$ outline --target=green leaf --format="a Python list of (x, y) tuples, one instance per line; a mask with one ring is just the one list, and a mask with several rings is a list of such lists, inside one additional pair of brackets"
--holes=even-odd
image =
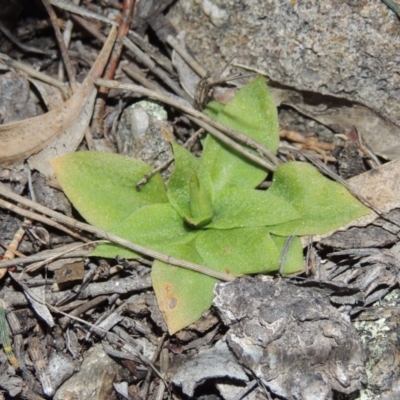
[[(169, 333), (172, 334), (184, 328), (198, 320), (206, 310), (210, 308), (213, 298), (213, 288), (217, 280), (209, 276), (182, 268), (170, 265), (156, 260), (153, 264), (151, 276), (153, 285), (160, 310), (163, 315), (168, 327)], [(196, 251), (193, 241), (184, 245), (174, 246), (169, 253), (175, 257), (187, 260), (204, 265), (203, 261)]]
[[(110, 232), (115, 234), (136, 244), (138, 244), (163, 253), (168, 253), (171, 247), (175, 245), (189, 242), (196, 236), (197, 232), (187, 227), (183, 220), (170, 204), (155, 204), (143, 207), (112, 228)], [(114, 244), (99, 244), (91, 254), (93, 256), (112, 258), (118, 256), (126, 258), (139, 258), (135, 252)]]
[(309, 164), (300, 162), (289, 162), (278, 167), (274, 174), (273, 182), (268, 191), (290, 203), (300, 214), (301, 218), (273, 226), (267, 227), (271, 232), (281, 236), (298, 235), (309, 235), (322, 234), (340, 228), (353, 220), (370, 213), (369, 209), (351, 195), (344, 186), (339, 183), (330, 180), (323, 176), (316, 168)]
[(158, 174), (152, 177), (148, 183), (139, 191), (135, 188), (136, 183), (153, 168), (142, 161), (110, 153), (92, 152), (77, 152), (52, 160), (51, 162), (57, 178), (64, 191), (72, 203), (84, 218), (90, 223), (102, 229), (108, 230), (115, 224), (142, 207), (154, 203), (164, 203), (168, 201), (163, 181)]
[(269, 272), (277, 270), (279, 266), (279, 254), (275, 244), (271, 238), (266, 228), (256, 227), (258, 228), (239, 228), (227, 230), (217, 230), (211, 229), (203, 230), (198, 236), (195, 243), (197, 251), (207, 266), (217, 271), (239, 276), (245, 274)]
[(196, 207), (194, 196), (195, 196), (194, 189), (192, 181), (192, 191), (190, 183), (193, 179), (195, 174), (199, 187), (196, 189), (200, 190), (201, 185), (201, 197), (205, 197), (199, 202), (207, 201), (208, 214), (212, 214), (211, 206), (213, 199), (213, 186), (210, 178), (208, 172), (201, 168), (200, 160), (187, 150), (175, 143), (172, 143), (175, 160), (175, 168), (173, 173), (170, 178), (168, 185), (168, 198), (170, 202), (181, 216), (194, 226), (200, 226), (204, 220), (210, 219), (211, 215), (208, 215), (204, 218), (198, 215), (193, 215), (194, 207)]
[[(301, 241), (298, 237), (294, 237), (292, 242), (290, 245), (286, 255), (283, 271), (284, 274), (289, 274), (296, 273), (300, 272), (304, 270), (303, 261), (303, 250), (302, 246)], [(286, 241), (289, 237), (286, 237), (271, 235), (272, 239), (276, 246), (281, 258), (285, 245)]]
[(209, 117), (213, 119), (217, 119), (218, 115), (223, 109), (225, 106), (225, 105), (213, 100), (209, 102), (204, 110), (204, 113), (208, 115)]
[[(267, 89), (264, 78), (260, 77), (238, 91), (233, 100), (224, 107), (218, 114), (216, 120), (258, 141), (275, 153), (279, 143), (278, 119), (277, 111), (272, 98)], [(205, 145), (201, 159), (204, 166), (208, 169), (216, 191), (228, 186), (239, 186), (245, 188), (254, 188), (265, 179), (267, 172), (263, 169), (209, 135), (205, 141)], [(219, 109), (212, 103), (213, 110), (209, 115), (214, 116)]]
[(212, 220), (213, 216), (213, 208), (206, 190), (199, 177), (198, 172), (195, 172), (192, 176), (189, 182), (190, 202), (191, 218), (187, 220), (191, 224), (196, 227), (202, 227), (208, 224)]
[(274, 225), (295, 219), (300, 216), (293, 206), (280, 197), (278, 197), (268, 191), (264, 191), (252, 189), (243, 189), (235, 187), (233, 188), (226, 188), (222, 191), (217, 193), (214, 205), (215, 218), (206, 228), (227, 229), (241, 227), (252, 227)]

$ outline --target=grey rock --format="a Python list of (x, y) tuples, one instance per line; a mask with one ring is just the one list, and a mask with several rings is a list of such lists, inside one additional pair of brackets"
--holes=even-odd
[(365, 105), (398, 125), (400, 120), (400, 76), (399, 72), (400, 48), (400, 25), (396, 16), (383, 2), (371, 0), (328, 0), (321, 2), (311, 0), (295, 1), (267, 0), (263, 1), (251, 0), (244, 2), (240, 0), (181, 0), (169, 11), (169, 18), (178, 29), (186, 31), (186, 42), (202, 66), (213, 72), (235, 55), (235, 61), (264, 71), (272, 80), (299, 90), (335, 96)]
[(383, 400), (400, 399), (400, 350), (398, 344), (398, 334), (400, 326), (400, 290), (396, 289), (382, 300), (378, 305), (368, 309), (357, 317), (354, 325), (360, 336), (367, 355), (367, 361), (366, 365), (368, 377), (368, 387), (361, 391), (360, 399), (369, 400), (379, 399)]
[(355, 227), (342, 232), (336, 232), (328, 238), (321, 241), (323, 245), (343, 249), (359, 248), (382, 247), (395, 243), (397, 239), (396, 235), (391, 233), (384, 229), (373, 225), (361, 228)]
[(197, 355), (183, 363), (173, 377), (172, 382), (176, 385), (182, 387), (182, 391), (189, 396), (193, 396), (195, 390), (197, 386), (203, 383), (208, 379), (229, 378), (247, 382), (248, 378), (240, 365), (235, 360), (225, 342), (221, 340), (213, 348), (200, 351)]
[(332, 390), (348, 394), (360, 389), (366, 382), (365, 365), (365, 354), (355, 330), (347, 318), (330, 305), (328, 298), (309, 288), (301, 288), (281, 282), (275, 282), (267, 277), (242, 278), (226, 284), (216, 285), (214, 304), (224, 323), (231, 328), (227, 334), (227, 341), (238, 361), (249, 369), (270, 389), (278, 395), (291, 399), (315, 400), (332, 399)]
[(46, 180), (43, 176), (39, 174), (35, 174), (33, 185), (36, 197), (36, 201), (40, 204), (53, 210), (60, 211), (68, 216), (72, 216), (71, 210), (71, 206), (65, 195), (61, 192), (52, 188), (46, 184)]
[(102, 378), (105, 371), (116, 373), (117, 377), (116, 380), (123, 379), (127, 373), (126, 368), (116, 362), (105, 353), (101, 344), (97, 344), (88, 351), (82, 364), (79, 372), (75, 374), (60, 387), (54, 396), (54, 400), (78, 399), (83, 400), (88, 400), (97, 398), (97, 394), (101, 386)]
[(158, 104), (151, 101), (140, 101), (125, 109), (121, 116), (117, 131), (117, 144), (119, 153), (125, 155), (137, 158), (155, 167), (157, 167), (171, 158), (173, 154), (170, 143), (173, 139), (173, 131), (172, 126), (167, 120), (167, 112)]
[(75, 371), (76, 366), (76, 362), (69, 356), (65, 354), (59, 352), (55, 352), (51, 354), (47, 367), (47, 373), (49, 377), (50, 382), (52, 382), (52, 387), (57, 388), (65, 381), (72, 376)]

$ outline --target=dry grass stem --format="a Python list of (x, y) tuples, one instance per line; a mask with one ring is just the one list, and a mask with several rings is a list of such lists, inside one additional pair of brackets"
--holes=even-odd
[(69, 56), (67, 47), (65, 43), (59, 27), (58, 25), (57, 16), (54, 11), (48, 0), (41, 0), (48, 13), (54, 30), (64, 64), (72, 90), (75, 92), (78, 87), (72, 67), (72, 65)]
[(123, 40), (124, 46), (148, 68), (153, 74), (157, 76), (169, 87), (179, 96), (183, 98), (188, 101), (192, 101), (187, 95), (180, 87), (177, 83), (172, 80), (168, 74), (161, 69), (157, 67), (153, 60), (129, 39), (126, 36)]
[(203, 78), (205, 77), (207, 73), (198, 63), (186, 50), (185, 48), (181, 46), (177, 40), (173, 37), (169, 35), (166, 40), (167, 43), (178, 53), (193, 70), (195, 72), (199, 75), (199, 77)]
[(6, 65), (11, 68), (25, 72), (29, 77), (35, 78), (41, 81), (58, 88), (62, 92), (64, 100), (69, 98), (69, 94), (65, 84), (55, 79), (48, 75), (43, 73), (24, 63), (14, 60), (5, 54), (0, 53), (0, 60)]
[[(122, 84), (116, 81), (100, 79), (96, 79), (95, 84), (102, 86), (106, 86), (110, 88), (125, 90), (129, 90), (140, 93), (152, 99), (160, 101), (173, 107), (189, 115), (192, 120), (228, 145), (237, 150), (242, 154), (251, 159), (258, 164), (271, 171), (275, 170), (276, 166), (253, 153), (250, 152), (229, 138), (229, 136), (248, 146), (252, 147), (271, 160), (278, 160), (272, 152), (264, 146), (258, 142), (239, 132), (225, 126), (213, 120), (204, 114), (176, 100), (157, 92), (152, 91), (137, 85), (131, 84)], [(216, 129), (207, 129), (211, 126)]]
[[(20, 203), (48, 216), (62, 224), (67, 225), (75, 229), (91, 233), (99, 237), (120, 245), (136, 252), (171, 265), (179, 266), (185, 268), (225, 281), (231, 281), (235, 279), (234, 276), (217, 272), (204, 266), (179, 259), (157, 252), (140, 245), (134, 244), (125, 239), (121, 238), (116, 235), (94, 227), (88, 224), (83, 223), (42, 206), (30, 200), (16, 194), (2, 184), (0, 184), (0, 195), (7, 198)], [(54, 223), (55, 222), (33, 212), (29, 212), (29, 215), (25, 215), (32, 219), (47, 223)], [(6, 207), (12, 211), (23, 214), (26, 210), (12, 205), (12, 208)], [(2, 206), (2, 201), (0, 206)]]

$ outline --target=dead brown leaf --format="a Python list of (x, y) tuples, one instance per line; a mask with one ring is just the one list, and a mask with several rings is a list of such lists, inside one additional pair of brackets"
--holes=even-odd
[(31, 167), (36, 169), (48, 176), (50, 169), (45, 166), (49, 159), (75, 150), (82, 138), (91, 118), (95, 98), (97, 90), (93, 83), (94, 79), (101, 76), (116, 38), (116, 28), (113, 27), (106, 42), (97, 59), (84, 81), (74, 95), (60, 106), (42, 115), (25, 120), (7, 124), (0, 125), (0, 141), (2, 145), (0, 149), (0, 165), (5, 166), (20, 162), (48, 146), (49, 150), (38, 155), (30, 160)]
[(302, 114), (309, 117), (330, 128), (337, 133), (345, 133), (352, 130), (355, 126), (364, 140), (374, 153), (389, 160), (400, 158), (400, 146), (399, 142), (400, 132), (400, 128), (371, 109), (361, 104), (353, 103), (347, 100), (342, 99), (315, 93), (309, 93), (303, 92), (290, 88), (280, 88), (269, 86), (277, 106), (283, 104), (292, 107)]
[(62, 91), (58, 88), (45, 82), (39, 80), (34, 78), (30, 78), (29, 81), (31, 84), (35, 86), (48, 110), (52, 110), (54, 108), (61, 107), (65, 99), (63, 99), (63, 95)]

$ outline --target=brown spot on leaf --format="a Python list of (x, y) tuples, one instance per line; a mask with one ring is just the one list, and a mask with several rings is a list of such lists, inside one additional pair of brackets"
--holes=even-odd
[(165, 287), (166, 292), (171, 292), (172, 290), (172, 286), (168, 284), (166, 284)]
[(177, 304), (177, 300), (176, 297), (172, 297), (169, 301), (169, 309), (173, 309), (175, 308)]

